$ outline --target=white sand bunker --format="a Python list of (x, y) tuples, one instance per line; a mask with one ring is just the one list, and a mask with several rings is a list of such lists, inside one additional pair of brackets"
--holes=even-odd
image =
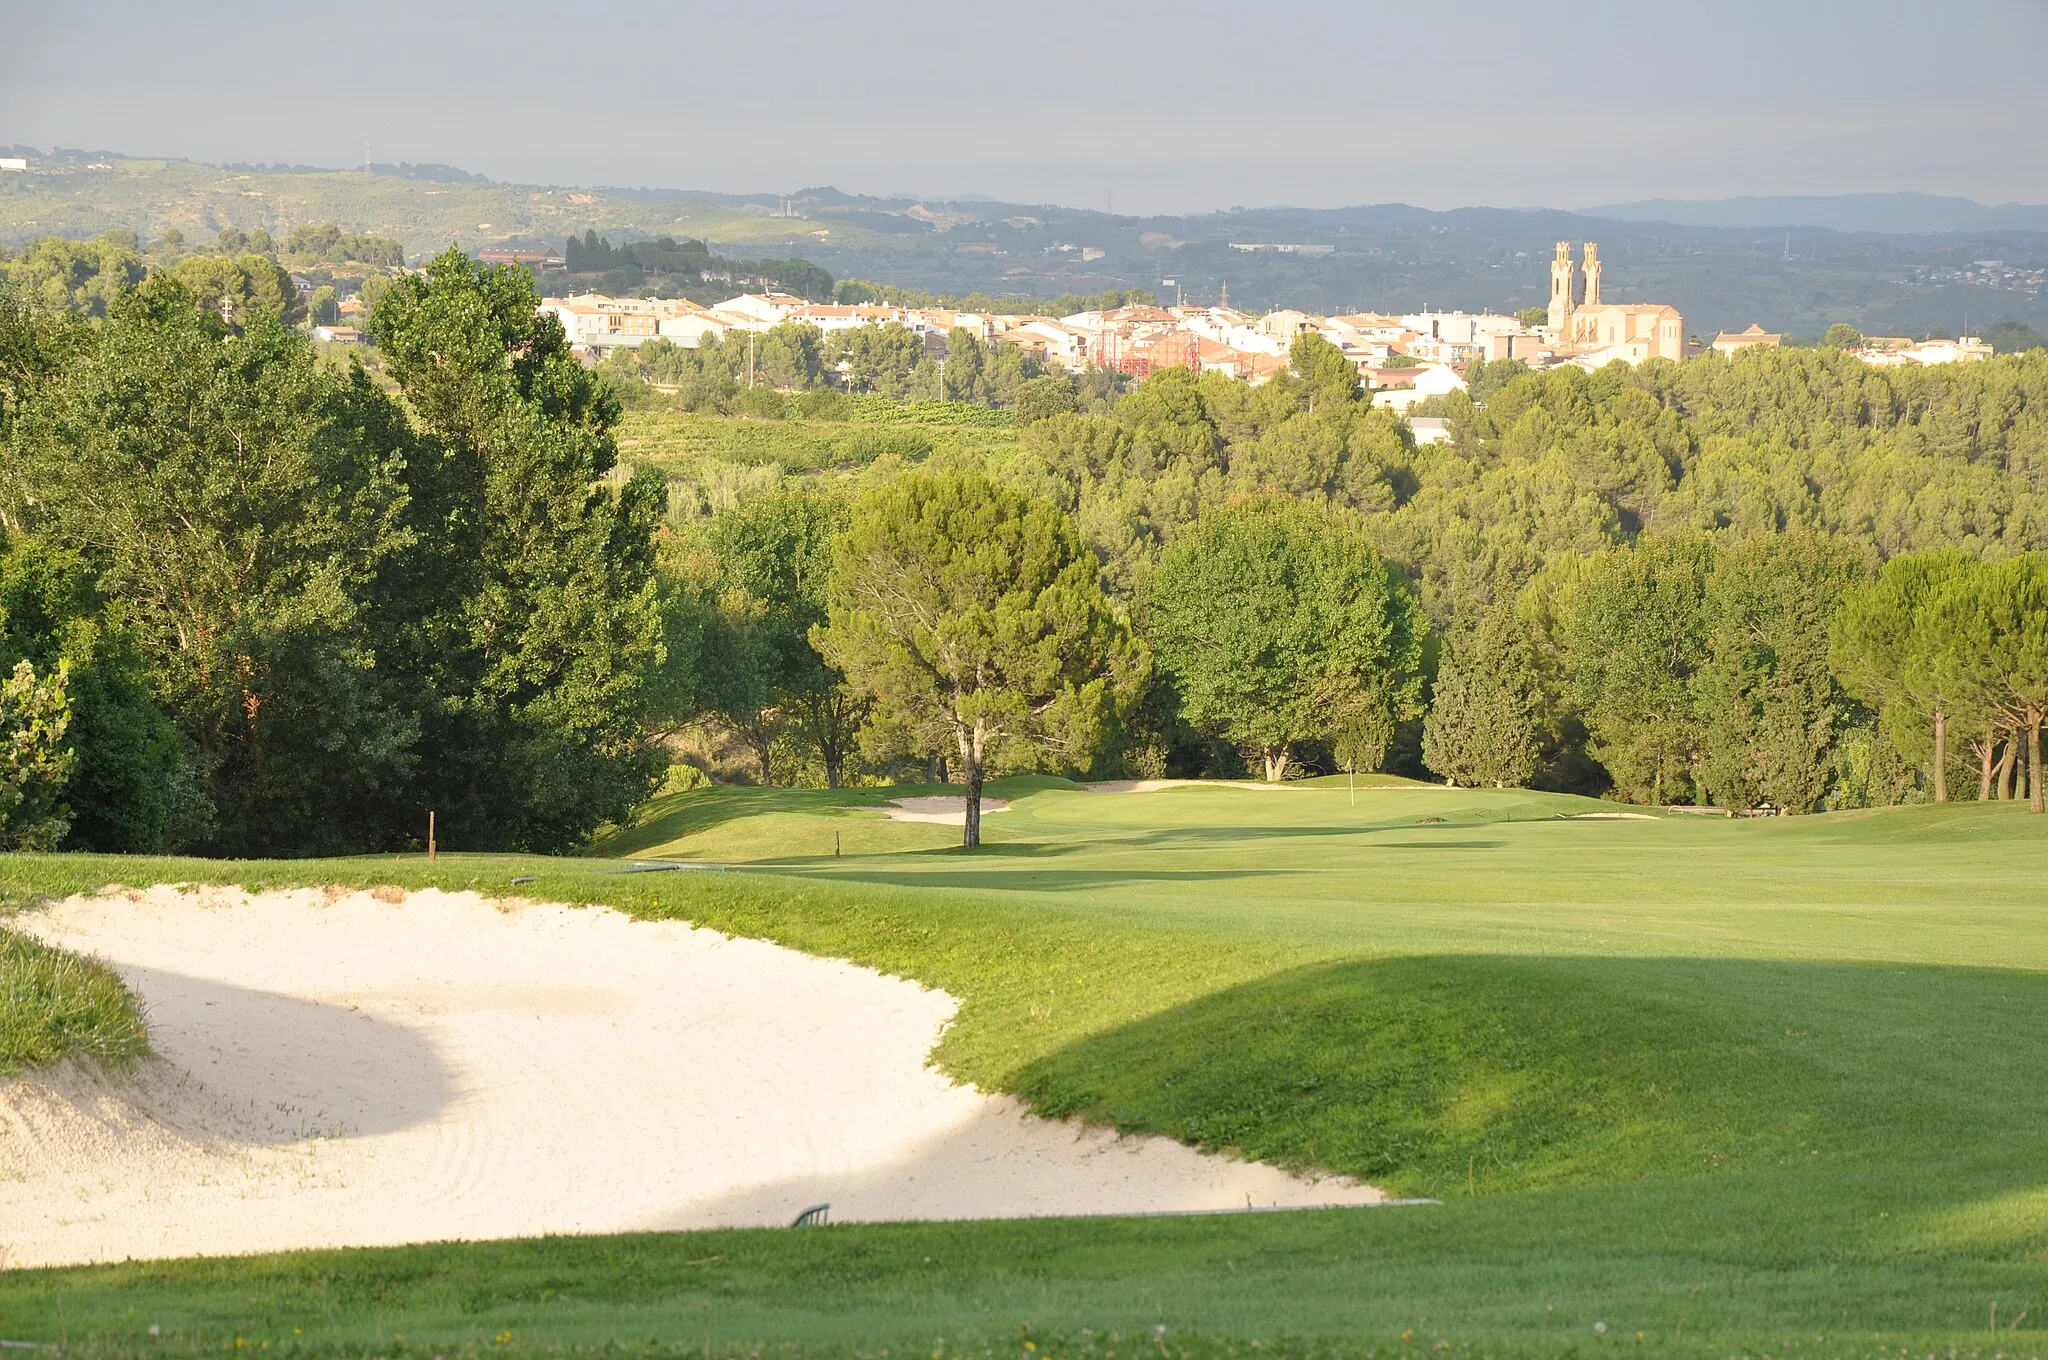
[[(966, 799), (961, 796), (925, 796), (892, 800), (892, 806), (884, 810), (892, 820), (964, 826)], [(1008, 811), (1010, 806), (1007, 800), (984, 797), (981, 801), (981, 812), (983, 816)]]
[(112, 1082), (79, 1065), (0, 1084), (0, 1266), (461, 1238), (786, 1223), (808, 1205), (829, 1201), (833, 1221), (1110, 1213), (1379, 1202), (1378, 1191), (1347, 1181), (1298, 1179), (1267, 1166), (1202, 1155), (1169, 1140), (1129, 1138), (1025, 1115), (1017, 1103), (952, 1084), (924, 1062), (956, 1004), (950, 996), (848, 964), (673, 923), (639, 923), (608, 910), (487, 902), (466, 894), (191, 893), (165, 889), (70, 900), (26, 921), (46, 941), (105, 958), (145, 1000), (158, 1057)]

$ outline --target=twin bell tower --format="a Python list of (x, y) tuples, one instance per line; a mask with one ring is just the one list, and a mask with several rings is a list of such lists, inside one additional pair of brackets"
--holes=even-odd
[(1570, 241), (1561, 241), (1556, 244), (1551, 270), (1551, 291), (1548, 310), (1548, 326), (1562, 335), (1570, 335), (1572, 315), (1581, 307), (1592, 308), (1601, 306), (1601, 265), (1596, 242), (1584, 242), (1584, 300), (1578, 298), (1578, 271), (1572, 257)]

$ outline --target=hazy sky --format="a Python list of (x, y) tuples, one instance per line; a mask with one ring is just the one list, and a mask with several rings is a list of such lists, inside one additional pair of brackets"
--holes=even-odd
[(1250, 3), (1246, 0), (829, 3), (661, 3), (206, 0), (144, 4), (0, 0), (0, 141), (225, 160), (359, 164), (366, 139), (377, 161), (440, 161), (518, 181), (773, 191), (830, 183), (852, 192), (985, 195), (1141, 212), (1269, 204), (1585, 205), (1626, 199), (1913, 189), (1996, 201), (2048, 202), (2048, 4), (2041, 0), (1708, 0)]

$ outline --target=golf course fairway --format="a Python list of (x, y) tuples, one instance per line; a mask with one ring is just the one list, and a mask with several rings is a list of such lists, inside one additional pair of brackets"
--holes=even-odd
[[(674, 918), (856, 962), (947, 990), (963, 1003), (933, 1058), (954, 1079), (1020, 1095), (1036, 1108), (1299, 1168), (1343, 1173), (1436, 1206), (1192, 1217), (895, 1224), (450, 1244), (0, 1273), (0, 1338), (64, 1344), (73, 1352), (535, 1353), (613, 1347), (703, 1355), (1084, 1356), (1542, 1354), (2033, 1355), (2048, 1349), (2048, 822), (2013, 803), (1925, 806), (1785, 819), (1615, 818), (1619, 805), (1531, 791), (1348, 786), (1342, 778), (1287, 786), (1097, 793), (1054, 779), (999, 780), (982, 850), (956, 850), (957, 829), (884, 817), (888, 800), (943, 789), (705, 790), (659, 798), (589, 857), (420, 856), (284, 862), (0, 856), (0, 886), (17, 905), (119, 882), (440, 886)], [(721, 864), (723, 872), (619, 873), (632, 857)]]

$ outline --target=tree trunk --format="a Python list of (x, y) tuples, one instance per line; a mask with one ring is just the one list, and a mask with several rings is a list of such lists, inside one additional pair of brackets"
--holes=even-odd
[(2029, 811), (2038, 814), (2048, 811), (2048, 803), (2044, 803), (2044, 783), (2041, 773), (2041, 746), (2040, 737), (2044, 716), (2040, 707), (2029, 708), (2027, 715), (2028, 736)]
[(1289, 748), (1286, 744), (1278, 747), (1268, 747), (1262, 752), (1265, 777), (1266, 782), (1273, 783), (1284, 781), (1289, 755)]
[(963, 834), (963, 847), (970, 849), (977, 848), (981, 843), (980, 829), (983, 780), (981, 741), (977, 732), (969, 728), (962, 728), (959, 733), (959, 743), (965, 799)]
[(1994, 791), (1994, 756), (1996, 748), (1995, 736), (1985, 740), (1980, 747), (1980, 761), (1981, 765), (1978, 801), (1991, 801)]
[(819, 738), (817, 742), (829, 789), (837, 790), (840, 786), (847, 752), (840, 735), (841, 729), (829, 720), (819, 724)]
[(760, 769), (761, 787), (772, 787), (771, 752), (771, 741), (764, 739), (752, 742)]
[(1999, 800), (2010, 800), (2013, 795), (2013, 780), (2014, 768), (2018, 746), (2018, 735), (2016, 731), (2007, 737), (1999, 764), (1994, 793)]
[(1933, 715), (1934, 731), (1934, 775), (1935, 803), (1949, 802), (1946, 767), (1947, 751), (1948, 718), (1944, 708), (1937, 707)]

